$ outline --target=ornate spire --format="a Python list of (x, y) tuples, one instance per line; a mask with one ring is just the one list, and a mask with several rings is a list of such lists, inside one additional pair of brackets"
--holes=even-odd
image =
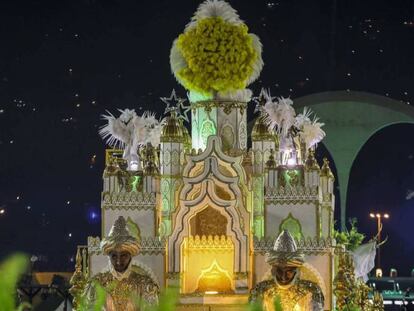
[(165, 123), (162, 128), (161, 135), (161, 142), (184, 142), (184, 136), (183, 125), (180, 121), (175, 110), (171, 110), (169, 115), (166, 119)]
[(337, 274), (334, 279), (334, 293), (336, 297), (336, 302), (339, 310), (344, 310), (348, 304), (352, 305), (355, 301), (355, 288), (356, 284), (355, 280), (353, 260), (351, 256), (348, 252), (343, 251), (339, 255), (339, 259), (338, 270)]
[(311, 171), (309, 170), (313, 170), (320, 171), (320, 168), (316, 160), (315, 156), (315, 152), (313, 149), (309, 149), (308, 154), (308, 156), (305, 163), (305, 169)]
[(320, 176), (328, 177), (334, 179), (334, 176), (330, 168), (328, 159), (326, 158), (323, 159), (323, 164), (321, 170), (321, 174)]
[(277, 145), (278, 144), (277, 135), (270, 130), (266, 122), (265, 117), (266, 116), (261, 115), (257, 117), (257, 118), (252, 129), (252, 131), (251, 135), (252, 141), (275, 141)]
[(84, 289), (86, 283), (86, 279), (85, 276), (82, 271), (82, 260), (81, 251), (79, 247), (77, 250), (76, 258), (75, 271), (73, 275), (70, 280), (71, 287), (69, 290), (70, 293), (73, 297), (73, 304), (75, 308), (78, 305), (80, 301), (80, 297)]

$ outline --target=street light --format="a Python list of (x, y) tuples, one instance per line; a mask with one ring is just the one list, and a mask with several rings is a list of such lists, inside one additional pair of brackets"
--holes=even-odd
[[(377, 244), (380, 244), (381, 242), (381, 232), (383, 228), (382, 219), (383, 218), (387, 219), (390, 217), (388, 213), (370, 213), (370, 217), (374, 219), (376, 218), (377, 220), (377, 236), (376, 234), (377, 240)], [(381, 262), (380, 251), (380, 247), (378, 247), (378, 251), (377, 266), (378, 269), (381, 269)]]

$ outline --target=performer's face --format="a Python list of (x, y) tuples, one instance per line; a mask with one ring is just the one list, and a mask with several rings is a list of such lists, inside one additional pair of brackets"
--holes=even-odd
[(284, 285), (288, 285), (292, 282), (296, 275), (297, 271), (297, 267), (284, 266), (280, 265), (281, 266), (273, 266), (272, 269), (272, 274), (273, 276), (279, 284)]
[(118, 250), (112, 250), (109, 255), (111, 262), (115, 270), (116, 271), (120, 273), (125, 272), (129, 265), (131, 260), (131, 255), (129, 252)]

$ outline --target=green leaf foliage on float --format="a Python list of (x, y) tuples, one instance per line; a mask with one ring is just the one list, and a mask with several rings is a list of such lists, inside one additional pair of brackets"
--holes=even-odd
[(334, 237), (336, 241), (337, 244), (344, 245), (348, 251), (353, 251), (360, 246), (365, 237), (365, 235), (359, 232), (357, 226), (357, 218), (353, 218), (349, 220), (351, 226), (351, 230), (346, 229), (343, 231), (334, 230)]
[(94, 286), (95, 292), (95, 301), (92, 306), (90, 304), (85, 296), (81, 297), (77, 307), (75, 311), (101, 311), (103, 308), (105, 304), (106, 300), (106, 292), (104, 288), (99, 284), (96, 281), (93, 286)]
[(16, 301), (17, 285), (20, 278), (27, 268), (29, 260), (26, 255), (20, 254), (16, 254), (9, 257), (3, 262), (0, 265), (0, 306), (2, 311), (7, 311), (22, 310), (29, 306), (26, 302), (16, 307)]
[(160, 296), (158, 305), (150, 307), (148, 311), (172, 311), (176, 309), (176, 306), (178, 302), (179, 290), (176, 288), (167, 288)]

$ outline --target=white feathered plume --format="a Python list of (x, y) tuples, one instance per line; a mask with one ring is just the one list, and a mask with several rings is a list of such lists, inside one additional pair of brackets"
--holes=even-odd
[(274, 101), (269, 101), (264, 105), (264, 110), (267, 114), (266, 120), (270, 127), (274, 129), (281, 135), (286, 138), (290, 129), (295, 123), (295, 116), (296, 114), (294, 108), (292, 107), (293, 101), (289, 98), (285, 98), (281, 97)]
[(304, 107), (303, 112), (297, 115), (295, 119), (295, 124), (294, 124), (296, 128), (301, 129), (306, 122), (311, 122), (311, 120), (310, 118), (313, 113), (308, 107)]
[(155, 118), (155, 114), (148, 111), (144, 112), (142, 116), (137, 115), (135, 111), (127, 109), (123, 110), (118, 109), (122, 114), (117, 118), (109, 112), (107, 111), (108, 115), (102, 115), (102, 118), (108, 122), (108, 123), (100, 128), (99, 133), (110, 147), (124, 149), (123, 158), (128, 161), (129, 164), (139, 162), (138, 147), (151, 143), (156, 148), (160, 143), (160, 139), (162, 124), (160, 121)]
[(125, 109), (125, 110), (118, 109), (121, 114), (118, 118), (114, 118), (116, 117), (107, 110), (108, 115), (102, 115), (102, 119), (107, 121), (107, 124), (100, 128), (99, 133), (109, 146), (115, 148), (119, 148), (123, 149), (127, 145), (132, 143), (133, 125), (131, 121), (137, 116), (134, 110)]
[(145, 128), (141, 131), (145, 134), (142, 140), (142, 145), (146, 145), (147, 143), (151, 143), (152, 146), (157, 147), (160, 143), (161, 130), (164, 122), (162, 121), (157, 120), (155, 116), (155, 113), (149, 111), (145, 111), (142, 116), (144, 127)]
[(231, 7), (227, 2), (219, 0), (207, 0), (199, 5), (197, 10), (191, 20), (192, 21), (186, 25), (186, 30), (190, 29), (195, 26), (200, 19), (214, 17), (221, 17), (223, 20), (232, 24), (239, 25), (243, 23), (238, 14), (236, 10)]
[(258, 56), (254, 64), (253, 65), (253, 71), (247, 82), (247, 85), (249, 85), (258, 79), (263, 68), (264, 64), (262, 57), (262, 44), (258, 36), (254, 34), (250, 33), (249, 35), (252, 37), (253, 47)]
[(318, 144), (326, 135), (324, 131), (322, 130), (322, 126), (324, 126), (324, 123), (318, 122), (320, 120), (314, 115), (313, 121), (310, 116), (314, 113), (307, 107), (305, 107), (302, 113), (298, 115), (295, 119), (295, 126), (299, 132), (299, 136), (301, 140), (306, 144), (306, 150)]
[(308, 149), (316, 145), (321, 141), (322, 141), (326, 134), (322, 129), (321, 127), (324, 126), (324, 123), (319, 122), (318, 123), (319, 119), (315, 117), (313, 121), (309, 123), (305, 123), (302, 130), (299, 134), (305, 143), (306, 144), (306, 148)]

